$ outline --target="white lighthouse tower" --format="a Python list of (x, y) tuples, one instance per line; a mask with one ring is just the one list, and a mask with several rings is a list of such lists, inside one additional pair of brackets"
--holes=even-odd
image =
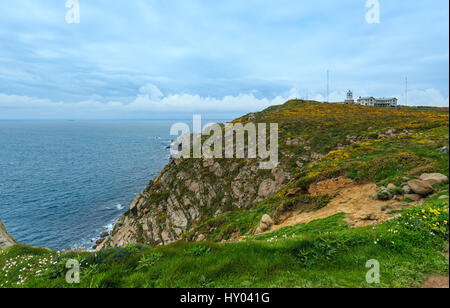
[(345, 104), (354, 104), (355, 102), (353, 98), (353, 93), (350, 89), (347, 93), (347, 97), (345, 101)]

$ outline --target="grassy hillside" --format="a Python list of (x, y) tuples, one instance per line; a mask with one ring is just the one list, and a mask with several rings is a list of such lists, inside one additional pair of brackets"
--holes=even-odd
[[(240, 118), (234, 122), (280, 123), (280, 165), (275, 172), (257, 170), (255, 160), (220, 160), (213, 163), (192, 159), (173, 162), (137, 197), (130, 210), (116, 225), (113, 234), (103, 245), (105, 249), (97, 252), (56, 253), (44, 249), (16, 246), (0, 252), (0, 287), (417, 287), (431, 274), (449, 274), (448, 260), (443, 254), (448, 248), (449, 227), (448, 200), (439, 197), (448, 194), (448, 182), (434, 187), (434, 193), (421, 205), (396, 209), (390, 213), (392, 219), (362, 228), (350, 228), (346, 221), (346, 212), (305, 223), (290, 225), (273, 232), (254, 234), (264, 214), (268, 214), (277, 222), (284, 214), (296, 211), (308, 213), (326, 209), (335, 196), (326, 194), (309, 194), (311, 185), (340, 177), (351, 180), (357, 185), (374, 182), (379, 186), (395, 185), (401, 187), (406, 180), (418, 178), (422, 173), (438, 172), (449, 176), (449, 155), (439, 153), (442, 146), (448, 146), (449, 108), (409, 108), (387, 109), (289, 100), (286, 104)], [(65, 282), (66, 261), (74, 258), (81, 263), (81, 284), (70, 285)], [(378, 286), (366, 283), (366, 262), (375, 259), (380, 263), (381, 282)], [(273, 184), (274, 192), (267, 196), (260, 193), (262, 183)], [(398, 191), (391, 191), (407, 206), (409, 201)], [(205, 240), (197, 243), (201, 234)]]
[[(274, 195), (261, 201), (251, 203), (245, 208), (227, 212), (209, 219), (201, 219), (188, 234), (186, 238), (193, 238), (193, 234), (206, 233), (208, 239), (215, 241), (229, 238), (238, 229), (241, 235), (255, 230), (262, 216), (267, 213), (273, 217), (277, 215), (277, 211), (282, 204), (287, 210), (298, 209), (313, 210), (326, 206), (330, 196), (313, 196), (306, 194), (289, 198), (288, 191), (297, 188), (306, 192), (310, 184), (341, 176), (353, 179), (359, 183), (375, 182), (380, 186), (392, 183), (400, 187), (405, 177), (414, 178), (425, 172), (439, 172), (448, 176), (449, 164), (449, 156), (440, 154), (438, 149), (448, 144), (448, 108), (427, 108), (425, 113), (423, 108), (412, 108), (390, 109), (334, 104), (309, 103), (301, 101), (290, 101), (283, 105), (272, 107), (256, 115), (255, 122), (277, 122), (280, 126), (280, 139), (281, 165), (292, 175), (289, 183)], [(235, 120), (246, 124), (248, 116)], [(311, 159), (311, 153), (317, 153), (318, 159)]]
[[(112, 248), (96, 253), (55, 253), (44, 249), (16, 246), (0, 253), (0, 267), (5, 275), (0, 276), (0, 287), (49, 287), (53, 288), (86, 287), (192, 287), (196, 288), (219, 287), (417, 287), (431, 274), (449, 274), (448, 259), (442, 254), (448, 241), (448, 202), (436, 198), (427, 201), (425, 205), (402, 213), (401, 217), (378, 226), (358, 229), (347, 229), (340, 215), (287, 229), (243, 242), (222, 244), (212, 243), (187, 243), (181, 242), (167, 246), (154, 248), (140, 245), (132, 245), (122, 248)], [(81, 283), (72, 285), (65, 283), (65, 266), (68, 259), (76, 259), (82, 264)], [(380, 262), (381, 284), (369, 285), (366, 281), (366, 262), (374, 258)], [(326, 231), (320, 235), (317, 230)]]

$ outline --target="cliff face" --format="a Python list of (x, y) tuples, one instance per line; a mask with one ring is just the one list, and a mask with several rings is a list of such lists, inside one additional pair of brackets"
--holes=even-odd
[[(172, 160), (148, 186), (133, 201), (128, 212), (117, 221), (110, 236), (97, 242), (96, 250), (130, 244), (166, 245), (181, 239), (200, 241), (205, 239), (220, 241), (239, 238), (241, 234), (255, 231), (263, 214), (280, 214), (284, 208), (290, 208), (300, 203), (313, 203), (322, 201), (305, 198), (286, 201), (284, 190), (295, 188), (295, 195), (302, 194), (308, 190), (308, 185), (313, 182), (344, 175), (353, 177), (361, 181), (374, 180), (373, 172), (367, 170), (369, 163), (362, 164), (356, 157), (354, 161), (349, 161), (343, 150), (351, 146), (389, 138), (409, 138), (409, 132), (421, 129), (444, 126), (448, 126), (448, 109), (429, 113), (425, 111), (409, 109), (390, 109), (299, 101), (290, 101), (283, 105), (271, 107), (259, 113), (247, 115), (234, 121), (236, 123), (279, 123), (279, 164), (274, 170), (261, 170), (259, 159), (182, 159)], [(316, 165), (325, 160), (328, 164), (320, 169)], [(393, 133), (400, 132), (398, 136)]]
[(192, 229), (196, 222), (203, 221), (216, 216), (224, 212), (246, 207), (254, 201), (259, 201), (276, 192), (286, 185), (290, 177), (289, 173), (285, 172), (282, 165), (270, 171), (261, 171), (257, 160), (179, 160), (171, 161), (161, 173), (133, 201), (128, 212), (117, 221), (109, 239), (99, 245), (97, 249), (108, 247), (118, 247), (132, 243), (141, 243), (153, 245), (166, 245), (182, 238), (184, 233)]
[[(128, 212), (121, 217), (115, 224), (109, 238), (100, 240), (94, 248), (98, 250), (110, 247), (118, 247), (130, 244), (166, 245), (181, 239), (198, 224), (223, 213), (245, 208), (254, 202), (260, 201), (275, 193), (287, 185), (291, 176), (282, 162), (273, 170), (260, 170), (261, 159), (173, 159), (160, 173), (133, 201)], [(251, 114), (238, 121), (243, 123), (255, 120), (255, 114)], [(193, 240), (201, 240), (201, 234), (199, 238), (189, 238)], [(249, 148), (245, 147), (246, 153)]]
[(12, 246), (17, 244), (15, 240), (7, 231), (2, 221), (0, 219), (0, 250), (6, 249)]

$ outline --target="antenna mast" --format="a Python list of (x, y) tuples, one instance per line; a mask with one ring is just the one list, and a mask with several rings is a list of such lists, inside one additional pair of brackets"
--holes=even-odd
[(408, 105), (408, 77), (406, 77), (405, 80), (405, 103), (407, 107)]
[(329, 103), (329, 75), (330, 71), (328, 69), (327, 71), (327, 103)]

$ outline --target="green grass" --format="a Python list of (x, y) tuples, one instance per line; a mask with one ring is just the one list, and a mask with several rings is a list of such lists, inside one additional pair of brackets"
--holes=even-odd
[(341, 213), (322, 219), (316, 220), (309, 223), (303, 224), (299, 224), (294, 226), (290, 226), (283, 228), (271, 233), (264, 234), (252, 236), (249, 236), (245, 239), (250, 240), (262, 240), (271, 241), (295, 237), (298, 235), (307, 234), (328, 234), (330, 233), (344, 230), (348, 228), (348, 224), (344, 221), (345, 213)]
[[(191, 287), (195, 288), (220, 287), (235, 288), (258, 287), (417, 287), (431, 274), (448, 274), (449, 268), (448, 261), (442, 254), (448, 241), (448, 200), (437, 200), (437, 195), (421, 207), (403, 211), (402, 216), (378, 226), (358, 229), (348, 229), (343, 222), (343, 214), (279, 230), (272, 234), (250, 238), (246, 241), (226, 244), (212, 243), (193, 243), (179, 242), (168, 246), (155, 248), (140, 245), (106, 250), (96, 254), (87, 252), (60, 254), (46, 250), (24, 246), (16, 246), (0, 253), (0, 270), (8, 276), (0, 275), (0, 287), (44, 287), (48, 288), (93, 287), (97, 288), (130, 287), (146, 288), (157, 287)], [(65, 262), (70, 259), (77, 259), (81, 264), (81, 283), (70, 285), (65, 282)], [(366, 262), (372, 259), (378, 260), (381, 267), (381, 284), (369, 285), (365, 279), (367, 271)], [(422, 210), (430, 216), (427, 220), (415, 218), (417, 214), (423, 215)], [(26, 278), (25, 283), (17, 284), (19, 274)], [(42, 271), (39, 277), (35, 273), (39, 267)], [(267, 241), (267, 237), (275, 237), (275, 241)], [(438, 210), (440, 214), (429, 215)], [(285, 239), (282, 234), (290, 235)]]

